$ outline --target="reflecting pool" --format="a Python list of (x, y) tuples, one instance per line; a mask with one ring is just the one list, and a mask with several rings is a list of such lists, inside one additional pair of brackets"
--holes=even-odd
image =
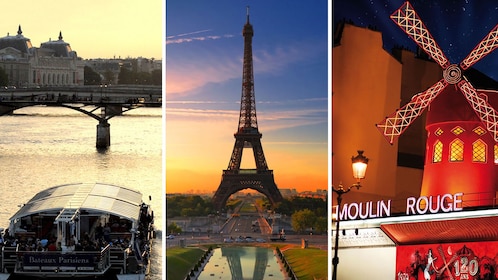
[(269, 279), (282, 280), (286, 278), (278, 261), (272, 249), (259, 247), (222, 247), (213, 250), (213, 254), (204, 268), (198, 279), (203, 280), (208, 280), (221, 279), (230, 280), (234, 279), (241, 280), (256, 280)]

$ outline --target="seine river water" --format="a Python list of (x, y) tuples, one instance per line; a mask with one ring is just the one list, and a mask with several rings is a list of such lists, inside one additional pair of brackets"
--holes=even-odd
[[(111, 146), (104, 153), (96, 150), (96, 120), (74, 110), (55, 107), (28, 107), (14, 111), (15, 115), (0, 116), (0, 189), (1, 193), (0, 214), (0, 227), (7, 227), (9, 218), (18, 210), (20, 205), (26, 202), (38, 192), (49, 187), (61, 184), (83, 182), (103, 182), (128, 187), (140, 191), (147, 203), (150, 194), (152, 198), (151, 204), (154, 209), (156, 229), (162, 229), (162, 209), (164, 194), (162, 179), (162, 108), (139, 108), (110, 119)], [(161, 279), (162, 271), (162, 246), (159, 232), (153, 248), (152, 269), (149, 279)]]

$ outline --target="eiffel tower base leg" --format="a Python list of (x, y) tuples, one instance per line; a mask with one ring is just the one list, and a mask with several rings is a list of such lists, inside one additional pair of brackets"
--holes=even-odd
[(98, 149), (107, 149), (110, 145), (110, 124), (106, 121), (101, 121), (97, 126), (96, 147)]
[(218, 210), (222, 210), (225, 206), (228, 199), (232, 194), (245, 189), (254, 189), (267, 197), (273, 205), (283, 200), (283, 198), (274, 181), (273, 173), (265, 174), (229, 174), (228, 172), (224, 172), (221, 183), (213, 197), (213, 201), (214, 209)]

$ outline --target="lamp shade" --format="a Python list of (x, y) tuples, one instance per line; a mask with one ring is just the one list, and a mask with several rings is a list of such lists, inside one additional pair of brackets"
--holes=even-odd
[(358, 150), (358, 155), (352, 157), (352, 163), (353, 177), (359, 181), (361, 179), (365, 178), (366, 171), (368, 162), (369, 159), (362, 155), (364, 151), (360, 150)]

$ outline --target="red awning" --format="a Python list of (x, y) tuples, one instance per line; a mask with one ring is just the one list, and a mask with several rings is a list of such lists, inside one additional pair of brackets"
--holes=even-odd
[(383, 231), (398, 245), (424, 244), (433, 243), (462, 242), (460, 241), (485, 241), (498, 240), (498, 217), (495, 212), (482, 215), (468, 215), (473, 217), (458, 216), (441, 218), (437, 217), (432, 217), (432, 219), (424, 219), (404, 222), (401, 218), (395, 222), (381, 223), (380, 226)]

